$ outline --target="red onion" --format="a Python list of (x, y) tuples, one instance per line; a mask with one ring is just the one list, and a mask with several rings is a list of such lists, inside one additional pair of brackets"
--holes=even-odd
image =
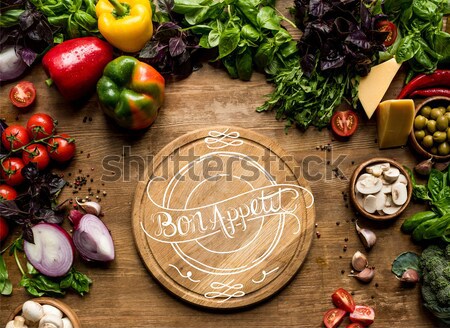
[(16, 50), (14, 46), (6, 46), (0, 53), (0, 81), (7, 81), (12, 80), (20, 76), (26, 69), (28, 67)]
[(75, 246), (82, 257), (88, 261), (99, 261), (103, 262), (112, 261), (115, 256), (114, 247), (111, 235), (104, 223), (96, 216), (91, 214), (85, 214), (78, 220), (79, 215), (75, 215), (73, 210), (70, 215), (74, 226), (73, 239)]
[(32, 227), (34, 239), (34, 244), (26, 241), (24, 241), (24, 250), (28, 260), (38, 271), (45, 275), (52, 277), (59, 277), (64, 275), (69, 271), (72, 266), (74, 257), (74, 249), (71, 237), (65, 230), (58, 225), (49, 223), (39, 223)]

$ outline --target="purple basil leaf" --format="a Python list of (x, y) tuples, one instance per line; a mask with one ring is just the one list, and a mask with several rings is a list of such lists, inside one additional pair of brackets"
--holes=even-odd
[(140, 58), (152, 58), (156, 57), (159, 51), (159, 47), (160, 45), (158, 41), (149, 41), (144, 47), (141, 51), (139, 55)]
[(174, 0), (157, 0), (158, 8), (159, 8), (161, 12), (168, 14), (172, 14), (171, 13), (174, 7)]
[(48, 223), (52, 223), (59, 224), (63, 222), (63, 217), (60, 216), (56, 214), (53, 210), (49, 209), (41, 209), (36, 217), (38, 220), (47, 222)]
[(362, 49), (366, 50), (371, 48), (371, 43), (367, 40), (367, 36), (360, 30), (356, 30), (346, 37), (345, 41), (350, 43)]
[(181, 54), (185, 51), (186, 47), (186, 45), (182, 39), (181, 37), (171, 37), (169, 41), (169, 51), (171, 56), (174, 57), (175, 57)]
[(21, 171), (22, 175), (27, 182), (31, 184), (39, 179), (39, 172), (35, 163), (31, 162), (29, 163), (23, 167)]
[(311, 75), (314, 70), (316, 59), (313, 54), (307, 54), (301, 58), (301, 63), (300, 61), (301, 67), (302, 69), (307, 76), (311, 76)]
[(18, 52), (23, 61), (29, 66), (33, 65), (32, 64), (35, 60), (37, 56), (37, 54), (30, 49), (28, 48), (23, 48), (18, 50)]
[(23, 236), (24, 240), (33, 244), (34, 244), (34, 239), (33, 232), (30, 225), (24, 225), (23, 228)]
[(33, 14), (33, 11), (29, 9), (26, 9), (19, 17), (19, 25), (22, 30), (26, 30), (30, 28), (34, 23), (35, 22), (35, 18)]

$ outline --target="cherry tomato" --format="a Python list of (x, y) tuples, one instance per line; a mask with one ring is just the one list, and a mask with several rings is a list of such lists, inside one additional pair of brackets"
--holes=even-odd
[(337, 136), (344, 137), (349, 137), (354, 134), (357, 128), (358, 124), (358, 118), (354, 111), (349, 110), (344, 111), (336, 111), (333, 115), (331, 121), (331, 126), (333, 131)]
[(355, 303), (350, 293), (348, 293), (345, 289), (341, 288), (338, 288), (332, 295), (332, 300), (336, 307), (337, 307), (347, 312), (353, 312), (355, 308)]
[(366, 327), (358, 323), (353, 323), (349, 324), (346, 328), (363, 328)]
[(1, 169), (1, 176), (5, 181), (5, 183), (11, 186), (15, 186), (19, 185), (23, 183), (24, 179), (21, 173), (21, 171), (24, 166), (22, 159), (14, 157), (9, 157), (3, 161)]
[(52, 159), (58, 162), (66, 162), (74, 157), (76, 148), (74, 139), (73, 139), (66, 134), (61, 134), (60, 137), (57, 137), (49, 139), (47, 149)]
[(368, 326), (372, 324), (374, 322), (375, 314), (374, 310), (370, 307), (366, 306), (361, 306), (357, 305), (356, 307), (355, 305), (355, 309), (350, 315), (350, 320), (353, 322), (361, 324), (363, 326)]
[(8, 235), (9, 231), (9, 229), (8, 225), (6, 221), (3, 217), (0, 217), (0, 243), (4, 240), (5, 240)]
[(9, 98), (13, 105), (20, 108), (24, 108), (30, 106), (34, 102), (36, 95), (36, 90), (34, 84), (28, 81), (21, 81), (11, 89), (9, 94)]
[(398, 33), (397, 28), (395, 24), (388, 20), (382, 20), (377, 23), (377, 30), (381, 32), (387, 32), (389, 33), (386, 38), (383, 44), (387, 47), (391, 46), (395, 41), (397, 37)]
[(30, 142), (30, 137), (26, 128), (20, 125), (9, 125), (3, 132), (1, 137), (3, 146), (9, 151), (17, 149), (24, 146)]
[(27, 129), (30, 136), (34, 139), (41, 139), (49, 136), (56, 132), (55, 127), (55, 122), (52, 117), (47, 114), (43, 113), (39, 113), (32, 115), (29, 119), (27, 123)]
[(27, 146), (23, 152), (22, 155), (22, 159), (25, 165), (29, 163), (30, 162), (36, 163), (37, 165), (38, 170), (44, 170), (48, 165), (50, 161), (50, 157), (48, 152), (45, 146), (41, 144), (32, 144), (28, 146)]
[(17, 192), (10, 186), (5, 184), (1, 184), (0, 187), (0, 201), (5, 200), (14, 200), (17, 196)]
[(335, 328), (339, 326), (347, 312), (343, 310), (338, 308), (334, 308), (329, 310), (324, 314), (323, 321), (324, 323), (326, 328)]

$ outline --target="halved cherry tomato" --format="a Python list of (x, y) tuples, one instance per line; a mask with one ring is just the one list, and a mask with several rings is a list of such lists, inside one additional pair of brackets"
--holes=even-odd
[(36, 113), (30, 117), (27, 123), (27, 129), (30, 136), (34, 139), (41, 139), (49, 136), (56, 132), (55, 127), (55, 122), (53, 118), (47, 114), (43, 113)]
[(0, 217), (0, 242), (4, 241), (8, 235), (9, 231), (9, 227), (6, 221), (3, 217)]
[(366, 327), (358, 323), (352, 323), (350, 324), (345, 328), (364, 328)]
[(75, 150), (76, 148), (74, 139), (70, 137), (66, 134), (62, 134), (58, 137), (49, 139), (47, 149), (51, 158), (58, 162), (65, 162), (73, 158), (75, 154)]
[(387, 47), (391, 46), (395, 41), (397, 37), (398, 33), (397, 28), (395, 24), (388, 20), (382, 20), (377, 23), (377, 30), (381, 32), (387, 32), (389, 33), (386, 38), (383, 44)]
[(350, 315), (350, 320), (353, 322), (358, 323), (365, 327), (370, 325), (374, 322), (375, 314), (374, 310), (371, 307), (367, 306), (363, 306), (357, 305), (354, 310)]
[(353, 312), (355, 308), (355, 303), (350, 293), (345, 290), (346, 289), (340, 288), (339, 287), (332, 295), (332, 300), (335, 305), (339, 308), (347, 312)]
[(5, 180), (5, 183), (11, 186), (16, 186), (21, 184), (24, 180), (21, 171), (24, 166), (22, 159), (15, 157), (10, 157), (5, 159), (1, 165), (0, 173), (1, 177)]
[(344, 111), (336, 111), (333, 115), (331, 121), (331, 126), (333, 131), (337, 136), (344, 137), (349, 137), (354, 134), (357, 128), (358, 124), (358, 118), (355, 112), (349, 110)]
[(334, 308), (329, 310), (324, 314), (323, 321), (326, 327), (327, 328), (335, 328), (339, 326), (347, 312), (343, 310), (338, 308)]
[(15, 189), (14, 189), (10, 186), (5, 184), (1, 184), (0, 187), (0, 202), (3, 200), (12, 200), (16, 199), (17, 195), (17, 193)]
[(35, 87), (33, 83), (28, 81), (21, 81), (11, 89), (9, 94), (9, 98), (13, 105), (17, 107), (22, 108), (30, 106), (34, 102), (36, 95), (36, 91)]
[(26, 147), (25, 148), (22, 155), (22, 159), (25, 165), (29, 163), (30, 162), (36, 163), (38, 170), (41, 171), (43, 170), (49, 165), (50, 161), (50, 157), (48, 152), (45, 146), (41, 144), (32, 144)]
[(9, 125), (3, 132), (1, 137), (2, 143), (8, 151), (17, 149), (24, 146), (30, 142), (30, 137), (26, 128), (20, 125)]

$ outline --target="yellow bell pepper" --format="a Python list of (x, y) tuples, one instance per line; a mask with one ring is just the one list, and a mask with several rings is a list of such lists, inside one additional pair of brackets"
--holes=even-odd
[(117, 48), (125, 52), (135, 52), (141, 50), (147, 41), (151, 39), (153, 33), (152, 16), (152, 12), (149, 0), (119, 0), (99, 0), (96, 6), (96, 12), (98, 19), (98, 27), (100, 32), (108, 42)]

